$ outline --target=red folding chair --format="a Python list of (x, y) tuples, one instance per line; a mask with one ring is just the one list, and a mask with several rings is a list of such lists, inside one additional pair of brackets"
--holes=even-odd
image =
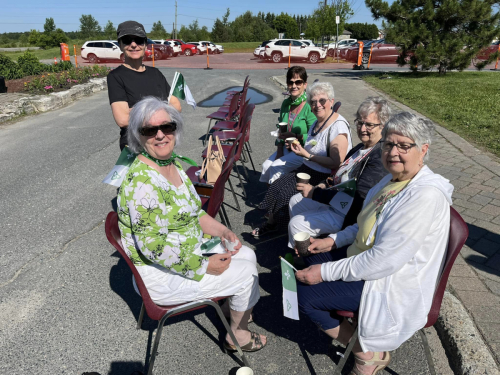
[(209, 133), (212, 120), (221, 121), (227, 121), (232, 120), (239, 115), (239, 101), (240, 95), (238, 94), (232, 98), (230, 107), (228, 112), (223, 112), (217, 111), (212, 113), (205, 118), (210, 118), (209, 122), (204, 143), (205, 144), (208, 138)]
[[(229, 110), (229, 106), (232, 99), (232, 96), (230, 99), (226, 99), (226, 100), (223, 104), (223, 106), (218, 109), (218, 111), (223, 112), (228, 112)], [(245, 103), (246, 97), (248, 90), (248, 86), (247, 86), (243, 88), (243, 89), (239, 95), (240, 95), (239, 103)]]
[[(434, 293), (432, 304), (428, 316), (427, 322), (424, 328), (430, 327), (434, 325), (438, 318), (441, 305), (444, 293), (451, 269), (456, 259), (467, 239), (469, 232), (467, 225), (459, 214), (454, 208), (450, 207), (450, 223), (449, 240), (447, 250), (445, 256), (443, 269), (441, 275), (438, 277), (436, 289)], [(356, 339), (352, 340), (349, 344), (343, 357), (337, 366), (334, 375), (341, 375), (342, 370), (357, 340), (358, 331), (357, 318), (358, 312), (344, 311), (337, 310), (334, 314), (347, 318), (352, 318), (356, 325), (355, 331), (353, 335)], [(425, 333), (422, 328), (419, 332), (424, 344), (424, 348), (430, 371), (432, 375), (436, 374), (434, 365)]]
[(218, 315), (236, 347), (245, 365), (249, 367), (248, 362), (237, 341), (220, 307), (216, 302), (227, 297), (220, 297), (190, 302), (178, 305), (166, 306), (161, 306), (157, 305), (153, 302), (143, 281), (135, 266), (131, 261), (122, 246), (121, 240), (121, 236), (118, 225), (118, 216), (116, 212), (110, 212), (107, 216), (105, 224), (105, 231), (107, 239), (111, 243), (124, 259), (132, 272), (143, 301), (137, 324), (137, 329), (141, 328), (142, 323), (145, 311), (151, 319), (159, 321), (156, 335), (149, 363), (150, 364), (146, 364), (147, 370), (147, 375), (152, 375), (153, 369), (158, 347), (165, 322), (170, 317), (182, 314), (208, 306), (214, 307), (217, 311)]
[[(238, 93), (240, 93), (243, 91), (234, 90), (232, 90), (225, 93), (229, 96), (230, 96), (234, 95)], [(248, 85), (249, 85), (250, 80), (249, 79), (249, 75), (247, 75), (244, 82), (243, 87), (243, 88)]]

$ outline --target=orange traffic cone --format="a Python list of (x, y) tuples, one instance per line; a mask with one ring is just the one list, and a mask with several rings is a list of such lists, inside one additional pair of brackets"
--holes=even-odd
[(57, 59), (58, 58), (54, 57), (54, 65), (57, 65)]

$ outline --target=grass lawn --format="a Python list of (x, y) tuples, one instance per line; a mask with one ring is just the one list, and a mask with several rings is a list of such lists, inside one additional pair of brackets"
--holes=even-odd
[(215, 43), (222, 45), (224, 48), (224, 53), (245, 53), (254, 52), (255, 48), (261, 44), (263, 42), (233, 42), (229, 43)]
[(436, 73), (390, 73), (391, 79), (379, 79), (388, 74), (369, 75), (364, 77), (364, 80), (400, 102), (423, 114), (445, 128), (452, 131), (480, 147), (500, 157), (500, 74), (485, 71), (483, 72), (450, 72), (443, 76)]
[[(53, 59), (55, 56), (59, 60), (61, 57), (60, 47), (55, 47), (45, 50), (41, 49), (37, 50), (30, 50), (30, 52), (34, 54), (37, 58), (41, 60), (46, 59)], [(1, 53), (15, 61), (17, 61), (18, 57), (24, 54), (24, 50), (23, 52), (0, 52)], [(73, 50), (73, 44), (67, 46), (69, 46), (70, 57), (74, 55)], [(79, 45), (77, 45), (77, 56), (81, 55), (80, 54)]]

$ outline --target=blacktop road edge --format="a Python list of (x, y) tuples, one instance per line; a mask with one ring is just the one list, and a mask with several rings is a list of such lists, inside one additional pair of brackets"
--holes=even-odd
[[(442, 303), (438, 320), (435, 326), (452, 365), (454, 372), (461, 375), (500, 374), (498, 367), (481, 335), (467, 311), (459, 300), (446, 290)], [(495, 172), (500, 172), (496, 164), (491, 162), (490, 158), (456, 134), (436, 124), (437, 132), (458, 148), (466, 155), (470, 157), (487, 169), (496, 168)], [(383, 94), (387, 100), (397, 107), (425, 117), (421, 114)], [(286, 91), (286, 76), (272, 76), (271, 80)]]

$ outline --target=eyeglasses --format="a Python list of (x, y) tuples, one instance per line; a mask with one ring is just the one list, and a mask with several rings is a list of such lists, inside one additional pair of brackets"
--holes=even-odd
[(161, 130), (163, 134), (167, 135), (170, 134), (174, 133), (176, 131), (177, 125), (175, 122), (167, 122), (169, 123), (162, 124), (158, 126), (148, 126), (142, 127), (139, 131), (140, 134), (144, 136), (149, 137), (156, 136), (158, 132), (158, 130)]
[(311, 104), (311, 107), (319, 105), (318, 104), (318, 103), (322, 106), (324, 107), (326, 103), (329, 99), (322, 98), (318, 100), (312, 100), (310, 104)]
[(298, 87), (303, 85), (304, 84), (304, 80), (298, 79), (300, 80), (291, 81), (293, 80), (288, 81), (288, 85), (291, 86), (295, 85), (294, 84)]
[(362, 121), (359, 119), (355, 119), (355, 126), (356, 124), (357, 128), (361, 128), (364, 124), (367, 130), (371, 130), (377, 126), (383, 125), (380, 123), (376, 124), (363, 121)]
[(410, 150), (412, 148), (417, 145), (414, 143), (395, 143), (384, 141), (383, 140), (382, 146), (382, 150), (385, 152), (390, 152), (393, 148), (395, 146), (400, 154), (407, 154)]
[(146, 44), (146, 39), (141, 37), (128, 35), (123, 37), (119, 39), (126, 45), (130, 45), (133, 41), (138, 45), (142, 45)]

